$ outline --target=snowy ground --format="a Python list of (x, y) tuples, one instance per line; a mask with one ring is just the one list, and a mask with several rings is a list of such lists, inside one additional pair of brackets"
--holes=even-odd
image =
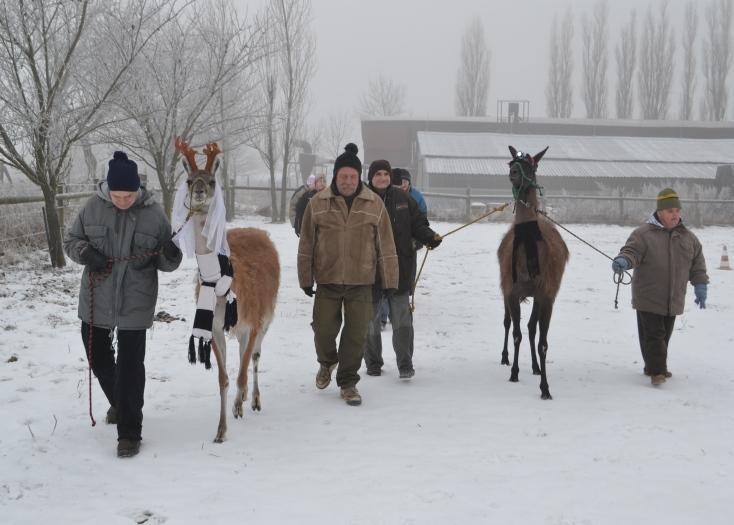
[[(430, 256), (419, 287), (416, 306), (415, 379), (399, 381), (387, 330), (383, 337), (387, 356), (384, 376), (361, 378), (362, 407), (348, 407), (340, 399), (335, 384), (320, 392), (312, 384), (317, 367), (309, 323), (312, 301), (298, 289), (295, 269), (297, 240), (289, 227), (251, 218), (237, 223), (267, 228), (280, 250), (282, 281), (276, 318), (264, 343), (261, 365), (262, 411), (230, 423), (227, 443), (213, 444), (219, 406), (215, 373), (186, 362), (189, 322), (157, 323), (149, 335), (143, 448), (137, 458), (121, 460), (115, 456), (116, 430), (102, 422), (107, 406), (95, 380), (94, 411), (99, 423), (92, 429), (87, 412), (87, 373), (76, 316), (79, 266), (53, 272), (35, 262), (0, 269), (0, 407), (0, 523), (109, 523), (436, 523), (649, 524), (732, 523), (731, 501), (734, 461), (734, 336), (729, 331), (734, 305), (734, 272), (717, 271), (722, 243), (734, 248), (732, 228), (709, 228), (695, 232), (703, 242), (711, 279), (708, 309), (696, 309), (689, 289), (686, 313), (677, 319), (668, 366), (675, 376), (658, 390), (643, 375), (628, 286), (620, 292), (620, 310), (613, 309), (614, 287), (608, 261), (564, 233), (572, 255), (558, 299), (549, 336), (549, 380), (553, 401), (540, 400), (537, 378), (529, 372), (529, 347), (522, 343), (520, 383), (508, 383), (509, 368), (499, 365), (502, 337), (502, 311), (495, 251), (506, 225), (482, 223), (451, 236)], [(163, 275), (158, 310), (192, 319), (192, 261), (186, 261), (182, 270)], [(574, 225), (573, 230), (608, 253), (616, 253), (631, 228)], [(233, 341), (229, 353), (231, 374), (237, 359)], [(457, 225), (435, 223), (434, 229), (444, 233)]]

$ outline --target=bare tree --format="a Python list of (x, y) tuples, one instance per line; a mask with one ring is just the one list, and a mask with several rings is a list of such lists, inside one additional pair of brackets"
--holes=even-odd
[(620, 119), (628, 119), (632, 117), (633, 109), (633, 79), (636, 63), (636, 11), (633, 9), (630, 13), (629, 21), (626, 26), (622, 29), (619, 42), (615, 50), (615, 55), (618, 79), (615, 97), (616, 107), (616, 116)]
[(590, 20), (585, 12), (582, 16), (582, 73), (583, 79), (582, 92), (587, 118), (605, 118), (607, 110), (606, 103), (607, 87), (606, 76), (608, 60), (607, 48), (608, 34), (607, 20), (609, 12), (607, 0), (596, 0)]
[(404, 86), (399, 84), (381, 73), (377, 78), (369, 80), (367, 91), (363, 94), (360, 106), (360, 113), (365, 116), (372, 117), (382, 117), (393, 116), (405, 113), (405, 90)]
[(732, 0), (711, 0), (707, 6), (705, 14), (706, 22), (706, 32), (703, 45), (703, 66), (705, 85), (703, 104), (703, 118), (707, 120), (720, 121), (725, 117), (728, 100), (726, 81), (732, 64), (731, 34), (732, 12)]
[(546, 114), (552, 118), (569, 118), (572, 112), (573, 104), (573, 90), (572, 86), (573, 62), (572, 43), (574, 31), (573, 22), (573, 15), (569, 5), (559, 28), (556, 14), (552, 22), (549, 47), (550, 59), (546, 89)]
[(461, 58), (456, 84), (456, 98), (455, 103), (457, 114), (461, 116), (486, 116), (489, 78), (490, 51), (485, 40), (485, 32), (481, 19), (476, 15), (471, 21), (465, 31), (462, 39)]
[(694, 46), (698, 28), (698, 15), (696, 3), (690, 0), (685, 7), (682, 36), (681, 42), (683, 53), (683, 62), (681, 98), (679, 115), (681, 120), (690, 120), (692, 116), (696, 82), (696, 67), (695, 50)]
[(279, 222), (286, 222), (287, 176), (291, 160), (293, 145), (305, 116), (305, 105), (308, 85), (315, 70), (315, 44), (310, 28), (311, 5), (309, 0), (272, 0), (271, 7), (274, 14), (275, 26), (278, 37), (280, 64), (280, 85), (283, 123), (281, 129), (282, 165), (280, 213)]
[(158, 33), (135, 63), (132, 87), (123, 93), (117, 105), (123, 122), (109, 131), (107, 138), (128, 148), (156, 173), (166, 213), (170, 215), (174, 196), (181, 173), (177, 168), (180, 157), (173, 145), (177, 135), (192, 144), (199, 136), (201, 143), (228, 140), (222, 147), (225, 152), (233, 146), (237, 135), (248, 131), (247, 119), (253, 114), (247, 90), (242, 81), (262, 54), (261, 33), (256, 21), (240, 20), (229, 0), (210, 4), (202, 0), (198, 0), (171, 24)]
[(348, 138), (352, 136), (352, 117), (347, 111), (339, 111), (329, 115), (324, 126), (324, 142), (326, 149), (326, 156), (334, 160), (343, 150), (344, 145), (349, 141)]
[(670, 25), (668, 10), (669, 0), (661, 0), (658, 14), (653, 14), (652, 5), (649, 6), (641, 35), (638, 80), (638, 88), (642, 117), (646, 119), (665, 119), (669, 106), (669, 101), (674, 69), (674, 32)]
[(61, 243), (61, 226), (56, 205), (56, 196), (70, 169), (70, 152), (84, 137), (108, 122), (106, 111), (110, 102), (119, 94), (128, 77), (129, 69), (151, 38), (175, 16), (179, 9), (175, 0), (142, 0), (138, 2), (111, 3), (92, 0), (69, 2), (40, 0), (31, 2), (1, 2), (0, 7), (0, 159), (20, 171), (43, 192), (49, 237), (49, 249), (52, 266), (59, 267), (66, 265)]

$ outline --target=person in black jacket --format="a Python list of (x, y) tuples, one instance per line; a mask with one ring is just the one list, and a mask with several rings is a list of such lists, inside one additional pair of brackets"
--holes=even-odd
[(400, 378), (409, 379), (415, 374), (412, 360), (414, 336), (412, 314), (409, 302), (409, 297), (413, 283), (413, 272), (416, 256), (414, 239), (420, 241), (430, 249), (436, 248), (441, 242), (441, 237), (430, 228), (426, 215), (420, 211), (416, 202), (409, 194), (391, 184), (392, 170), (388, 160), (378, 160), (371, 163), (368, 173), (369, 187), (382, 198), (391, 221), (399, 266), (399, 280), (398, 289), (393, 292), (386, 292), (376, 284), (373, 288), (373, 318), (369, 326), (364, 357), (368, 375), (379, 376), (384, 363), (382, 357), (380, 312), (382, 299), (388, 301), (390, 309), (390, 319), (393, 330), (393, 346), (396, 356)]
[(311, 198), (326, 187), (326, 178), (325, 173), (317, 176), (313, 175), (309, 176), (308, 185), (310, 189), (299, 198), (296, 204), (293, 225), (296, 235), (300, 238), (300, 231), (302, 222), (306, 207)]

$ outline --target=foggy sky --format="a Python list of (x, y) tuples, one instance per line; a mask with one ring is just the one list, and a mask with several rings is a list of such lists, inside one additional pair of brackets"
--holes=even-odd
[[(491, 54), (488, 114), (495, 115), (496, 99), (529, 99), (531, 116), (544, 117), (550, 27), (554, 11), (562, 15), (569, 4), (574, 10), (574, 117), (586, 116), (581, 96), (580, 72), (581, 12), (590, 13), (595, 0), (516, 0), (504, 1), (478, 0), (313, 0), (313, 28), (317, 41), (317, 71), (311, 83), (311, 118), (315, 120), (337, 111), (356, 111), (369, 78), (384, 73), (405, 86), (407, 110), (413, 118), (454, 116), (454, 86), (459, 62), (461, 37), (471, 17), (476, 14), (482, 18)], [(650, 2), (630, 0), (610, 0), (609, 59), (607, 107), (610, 117), (614, 114), (615, 63), (613, 51), (619, 36), (619, 28), (627, 19), (632, 8), (638, 11), (638, 31)], [(685, 0), (670, 0), (670, 20), (676, 31), (676, 63), (680, 60), (680, 27)], [(671, 114), (677, 114), (680, 81), (674, 80), (671, 96)], [(699, 1), (699, 46), (703, 27), (703, 8), (709, 2)], [(701, 94), (704, 82), (699, 78), (696, 96)], [(656, 0), (652, 2), (655, 11), (660, 3)], [(676, 68), (675, 80), (681, 72)]]

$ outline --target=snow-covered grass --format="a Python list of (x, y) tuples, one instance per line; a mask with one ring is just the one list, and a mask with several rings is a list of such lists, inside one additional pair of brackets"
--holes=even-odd
[[(98, 424), (92, 428), (87, 413), (87, 372), (76, 315), (80, 268), (74, 265), (56, 272), (40, 266), (42, 258), (0, 269), (0, 393), (0, 523), (49, 523), (435, 523), (652, 524), (729, 523), (734, 459), (734, 336), (730, 330), (734, 303), (734, 273), (717, 270), (722, 244), (734, 245), (732, 228), (708, 228), (696, 232), (704, 245), (711, 281), (707, 310), (697, 309), (689, 292), (686, 313), (677, 319), (668, 362), (674, 377), (658, 389), (643, 376), (629, 287), (620, 290), (620, 310), (613, 309), (614, 289), (609, 261), (564, 233), (572, 254), (550, 326), (548, 370), (552, 402), (539, 399), (538, 377), (531, 374), (527, 340), (522, 341), (520, 383), (508, 383), (510, 368), (499, 365), (503, 331), (495, 249), (507, 225), (484, 222), (459, 231), (429, 256), (416, 299), (415, 379), (399, 381), (391, 348), (389, 326), (383, 337), (387, 363), (382, 377), (363, 376), (358, 386), (365, 400), (361, 408), (344, 405), (334, 384), (320, 392), (312, 384), (317, 367), (310, 324), (312, 302), (298, 287), (295, 268), (297, 241), (290, 228), (251, 217), (236, 223), (268, 229), (280, 252), (282, 281), (275, 321), (264, 343), (260, 382), (263, 410), (229, 422), (228, 442), (213, 444), (218, 414), (216, 372), (188, 364), (186, 354), (192, 312), (192, 260), (172, 274), (162, 274), (158, 309), (188, 320), (157, 324), (149, 334), (143, 447), (138, 457), (122, 460), (115, 456), (116, 430), (103, 422), (107, 402), (94, 380), (94, 409)], [(631, 228), (577, 225), (572, 230), (612, 255), (626, 239)], [(228, 365), (232, 376), (238, 356), (231, 341)], [(434, 229), (444, 233), (457, 225), (436, 222)]]

